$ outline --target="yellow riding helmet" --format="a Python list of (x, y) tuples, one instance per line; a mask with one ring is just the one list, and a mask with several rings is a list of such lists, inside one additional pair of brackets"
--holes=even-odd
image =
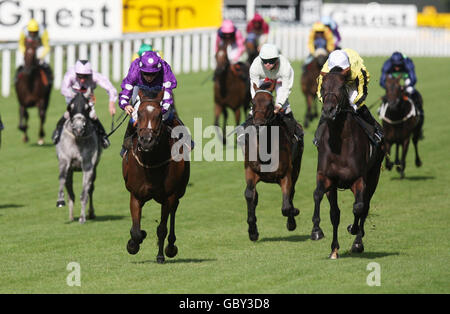
[(313, 30), (316, 32), (324, 32), (326, 28), (326, 27), (323, 23), (317, 22), (316, 21), (313, 25)]
[(27, 28), (29, 32), (35, 32), (39, 31), (39, 24), (35, 19), (31, 19), (28, 24)]

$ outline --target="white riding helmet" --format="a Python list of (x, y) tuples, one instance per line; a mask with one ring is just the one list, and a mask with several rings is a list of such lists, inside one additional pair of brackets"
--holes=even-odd
[(274, 45), (269, 43), (265, 43), (261, 48), (260, 53), (259, 55), (261, 59), (265, 60), (279, 58), (279, 53), (278, 48)]
[(87, 74), (89, 75), (93, 73), (91, 64), (90, 63), (88, 60), (78, 60), (75, 65), (75, 73), (78, 74)]
[(337, 66), (343, 69), (346, 69), (350, 67), (350, 63), (349, 58), (347, 54), (344, 50), (336, 50), (332, 52), (331, 52), (328, 59), (328, 67), (330, 70)]

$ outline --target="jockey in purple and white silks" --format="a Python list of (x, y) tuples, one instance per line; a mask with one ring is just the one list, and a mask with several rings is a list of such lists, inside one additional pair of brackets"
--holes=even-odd
[[(67, 105), (73, 99), (77, 92), (86, 92), (89, 88), (91, 92), (89, 96), (89, 104), (91, 108), (89, 115), (100, 137), (103, 148), (109, 147), (110, 143), (107, 137), (104, 128), (100, 122), (94, 108), (95, 102), (94, 90), (98, 85), (105, 89), (109, 96), (109, 111), (112, 116), (116, 113), (115, 103), (117, 100), (117, 91), (107, 77), (95, 71), (93, 71), (90, 62), (86, 60), (78, 60), (74, 67), (69, 68), (64, 77), (61, 87), (61, 93), (65, 98)], [(54, 144), (58, 142), (64, 123), (69, 117), (69, 113), (66, 111), (61, 119), (58, 121), (56, 129), (52, 137)]]
[(139, 58), (134, 60), (131, 64), (127, 75), (123, 80), (121, 86), (122, 90), (119, 95), (119, 107), (125, 111), (131, 118), (124, 136), (124, 141), (121, 153), (121, 157), (131, 146), (131, 140), (132, 136), (135, 132), (135, 123), (137, 119), (137, 109), (140, 103), (137, 93), (140, 86), (145, 86), (155, 90), (160, 89), (164, 89), (164, 95), (160, 105), (161, 105), (163, 116), (163, 122), (170, 126), (184, 125), (175, 114), (173, 94), (173, 89), (177, 87), (177, 81), (173, 73), (169, 64), (161, 58), (158, 52), (150, 51), (145, 51)]

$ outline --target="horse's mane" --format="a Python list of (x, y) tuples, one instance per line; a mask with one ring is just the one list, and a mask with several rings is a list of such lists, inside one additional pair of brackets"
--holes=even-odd
[(162, 88), (161, 86), (155, 86), (151, 87), (144, 85), (138, 85), (139, 90), (142, 92), (143, 96), (147, 97), (152, 99), (157, 97), (158, 93), (161, 92)]

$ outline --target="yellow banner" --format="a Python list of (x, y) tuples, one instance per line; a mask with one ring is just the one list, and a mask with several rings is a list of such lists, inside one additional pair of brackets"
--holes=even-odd
[(123, 32), (127, 33), (134, 32), (143, 32), (182, 29), (206, 27), (219, 27), (222, 20), (222, 10), (223, 0), (123, 0)]
[(425, 6), (423, 10), (423, 13), (418, 13), (417, 16), (417, 26), (435, 27), (439, 27), (450, 28), (450, 14), (448, 13), (438, 13), (435, 7), (433, 6)]

